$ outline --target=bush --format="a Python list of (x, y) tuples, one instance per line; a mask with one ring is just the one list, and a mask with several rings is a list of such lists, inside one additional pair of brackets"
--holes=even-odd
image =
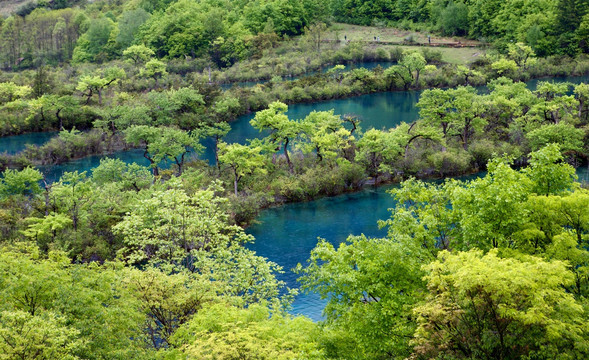
[(442, 177), (465, 174), (470, 168), (471, 160), (471, 155), (465, 151), (460, 149), (449, 149), (448, 151), (438, 152), (430, 156), (428, 159), (436, 172)]

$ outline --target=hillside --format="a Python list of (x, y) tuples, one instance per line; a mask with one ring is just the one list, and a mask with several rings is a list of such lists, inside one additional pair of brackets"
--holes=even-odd
[(10, 15), (20, 8), (20, 7), (26, 3), (30, 2), (30, 0), (0, 0), (0, 16), (5, 17), (6, 17)]

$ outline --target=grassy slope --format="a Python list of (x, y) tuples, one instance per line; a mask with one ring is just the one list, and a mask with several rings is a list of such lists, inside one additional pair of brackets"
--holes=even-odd
[[(362, 26), (337, 23), (332, 26), (326, 33), (323, 38), (327, 40), (334, 40), (338, 39), (343, 41), (345, 36), (352, 41), (363, 41), (374, 42), (374, 37), (378, 37), (381, 42), (401, 42), (411, 35), (416, 43), (424, 44), (428, 43), (427, 33), (423, 33), (401, 30), (393, 28), (385, 28)], [(471, 62), (484, 53), (484, 50), (480, 48), (455, 48), (433, 47), (431, 48), (442, 52), (444, 61), (449, 63), (458, 64), (465, 64)], [(478, 45), (478, 42), (459, 37), (443, 37), (435, 35), (431, 35), (431, 43), (457, 43)], [(402, 48), (419, 48), (419, 46), (415, 46), (401, 45)]]
[(31, 0), (0, 0), (0, 16), (5, 17), (10, 15), (11, 14), (24, 4), (30, 1)]

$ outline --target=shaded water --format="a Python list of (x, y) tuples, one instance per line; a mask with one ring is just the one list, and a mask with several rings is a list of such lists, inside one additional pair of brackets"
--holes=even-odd
[(42, 132), (38, 133), (30, 133), (19, 135), (4, 137), (0, 138), (0, 153), (15, 154), (22, 151), (26, 149), (26, 145), (36, 145), (40, 146), (46, 143), (50, 139), (58, 133), (56, 132)]

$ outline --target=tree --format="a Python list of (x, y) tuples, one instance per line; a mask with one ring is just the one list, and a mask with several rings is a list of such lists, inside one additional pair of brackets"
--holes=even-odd
[(192, 151), (196, 153), (200, 153), (204, 147), (199, 143), (200, 136), (200, 132), (187, 132), (179, 129), (168, 127), (153, 127), (145, 125), (135, 125), (125, 129), (125, 137), (126, 141), (137, 146), (144, 145), (144, 157), (150, 162), (154, 176), (159, 176), (159, 164), (163, 161), (167, 159), (174, 161), (178, 168), (178, 175), (182, 174), (183, 168), (186, 161), (186, 155)]
[(158, 88), (158, 80), (162, 78), (163, 76), (167, 75), (166, 67), (165, 63), (156, 59), (153, 59), (148, 61), (145, 65), (145, 67), (141, 70), (140, 74), (146, 77), (155, 79), (155, 84), (154, 88)]
[(76, 354), (83, 345), (82, 341), (78, 339), (79, 331), (66, 324), (66, 320), (49, 311), (41, 316), (34, 316), (26, 312), (18, 311), (0, 311), (0, 350), (2, 354), (0, 359), (29, 359), (34, 360), (51, 359), (78, 359)]
[(524, 71), (528, 70), (528, 66), (535, 64), (536, 62), (535, 54), (532, 48), (522, 43), (518, 42), (518, 43), (508, 45), (508, 55), (510, 59), (514, 61)]
[(288, 151), (288, 145), (296, 139), (301, 132), (301, 125), (296, 121), (289, 120), (287, 115), (285, 114), (288, 109), (286, 104), (279, 102), (274, 102), (270, 104), (268, 109), (257, 112), (254, 118), (249, 122), (253, 127), (261, 131), (269, 129), (270, 133), (266, 138), (270, 143), (277, 144), (281, 144), (283, 151), (289, 167), (289, 170), (292, 174), (294, 170)]
[(313, 250), (307, 266), (298, 265), (297, 272), (302, 275), (299, 279), (303, 290), (317, 292), (328, 302), (323, 312), (326, 318), (324, 327), (327, 334), (332, 334), (336, 343), (326, 347), (334, 353), (327, 353), (328, 357), (339, 358), (406, 358), (409, 354), (409, 340), (415, 330), (415, 324), (411, 317), (410, 309), (420, 301), (423, 291), (421, 264), (419, 260), (424, 250), (418, 246), (389, 239), (369, 239), (363, 236), (350, 236), (345, 243), (340, 244), (337, 249), (327, 241), (321, 240)]
[(458, 75), (464, 76), (464, 81), (466, 86), (470, 85), (469, 79), (474, 78), (479, 78), (483, 76), (483, 74), (482, 73), (478, 71), (462, 65), (458, 65), (456, 70)]
[(40, 97), (29, 102), (29, 108), (30, 114), (27, 120), (30, 120), (37, 115), (39, 115), (44, 124), (49, 120), (49, 116), (54, 116), (57, 121), (60, 130), (64, 130), (64, 117), (66, 114), (70, 114), (76, 110), (79, 105), (77, 100), (71, 96), (66, 95), (62, 96), (56, 95), (49, 95), (45, 94)]
[(133, 42), (139, 30), (140, 26), (144, 24), (149, 18), (150, 14), (142, 8), (139, 8), (134, 10), (124, 11), (119, 18), (117, 23), (119, 32), (118, 33), (116, 39), (117, 42), (121, 48), (128, 48)]
[(326, 31), (327, 27), (324, 23), (319, 22), (311, 25), (305, 28), (306, 35), (310, 38), (313, 43), (314, 47), (321, 57), (321, 50), (322, 34)]
[(73, 222), (69, 217), (63, 214), (56, 213), (52, 213), (42, 218), (27, 218), (28, 222), (30, 223), (27, 229), (21, 232), (27, 237), (35, 241), (36, 244), (42, 249), (48, 249), (50, 244), (55, 243), (58, 233), (59, 232), (69, 227)]
[(351, 132), (343, 127), (343, 121), (340, 116), (334, 115), (333, 110), (328, 112), (326, 111), (319, 112), (313, 111), (302, 121), (301, 126), (303, 129), (303, 138), (308, 141), (303, 141), (300, 146), (304, 153), (316, 152), (315, 153), (319, 161), (335, 159), (338, 153), (344, 152), (350, 145), (354, 138), (351, 136)]
[[(151, 57), (155, 55), (154, 51), (144, 45), (132, 45), (123, 51), (123, 57), (128, 60), (133, 62), (136, 67), (140, 63), (144, 63), (151, 59)], [(153, 75), (148, 75), (151, 76)]]
[(76, 90), (82, 92), (87, 98), (86, 104), (88, 104), (95, 93), (97, 93), (99, 97), (99, 105), (102, 105), (102, 96), (104, 89), (108, 88), (109, 86), (114, 85), (121, 79), (125, 77), (126, 75), (123, 69), (114, 67), (104, 70), (104, 77), (99, 75), (94, 75), (92, 76), (88, 75), (80, 77)]
[(453, 109), (449, 117), (452, 128), (462, 141), (464, 150), (468, 150), (469, 142), (470, 138), (478, 132), (482, 131), (487, 122), (484, 116), (487, 110), (487, 107), (483, 99), (479, 96), (474, 88), (470, 87), (459, 87), (449, 91), (452, 98), (450, 105)]
[(201, 359), (205, 360), (220, 359), (276, 359), (280, 360), (295, 359), (324, 359), (323, 354), (319, 347), (318, 340), (320, 333), (318, 327), (311, 321), (302, 317), (294, 317), (284, 314), (260, 304), (255, 304), (245, 308), (222, 303), (208, 304), (174, 334), (172, 342), (177, 350), (172, 350), (173, 354), (188, 359)]
[(163, 190), (154, 190), (146, 197), (137, 199), (123, 219), (113, 227), (114, 234), (121, 237), (124, 245), (118, 253), (128, 264), (150, 264), (167, 273), (175, 273), (186, 271), (213, 283), (216, 293), (237, 300), (242, 306), (260, 301), (269, 301), (277, 298), (284, 283), (275, 279), (274, 272), (282, 270), (279, 266), (258, 256), (252, 251), (244, 248), (243, 244), (253, 240), (252, 235), (247, 235), (241, 227), (229, 224), (229, 218), (226, 209), (227, 199), (216, 196), (215, 192), (222, 191), (218, 183), (204, 190), (197, 190), (189, 196), (183, 188), (179, 179), (172, 179), (166, 183)]
[(419, 109), (420, 121), (427, 125), (441, 129), (444, 139), (447, 139), (452, 124), (450, 116), (452, 109), (451, 99), (452, 99), (450, 92), (443, 89), (425, 89), (422, 93), (417, 104)]
[(148, 198), (137, 201), (131, 212), (126, 215), (113, 229), (115, 233), (123, 237), (125, 247), (119, 252), (129, 264), (141, 263), (146, 261), (155, 265), (160, 264), (180, 265), (187, 262), (189, 269), (193, 264), (189, 257), (193, 250), (207, 249), (225, 246), (233, 242), (242, 243), (251, 240), (250, 236), (246, 235), (240, 227), (228, 224), (227, 214), (221, 209), (226, 200), (215, 196), (215, 188), (200, 190), (192, 195), (188, 195), (177, 182), (169, 182), (169, 186), (176, 185), (166, 190), (157, 190), (152, 192)]
[(65, 253), (52, 251), (45, 257), (39, 253), (39, 249), (31, 245), (16, 244), (12, 247), (3, 247), (0, 256), (0, 280), (3, 285), (0, 289), (0, 359), (98, 359), (122, 357), (127, 358), (149, 358), (145, 351), (145, 337), (142, 326), (145, 317), (139, 310), (138, 303), (122, 282), (134, 271), (123, 269), (120, 264), (73, 264)]
[(92, 180), (99, 185), (114, 183), (121, 186), (121, 189), (126, 191), (131, 189), (138, 192), (142, 189), (148, 187), (154, 180), (153, 176), (148, 168), (134, 163), (130, 164), (126, 163), (121, 160), (112, 158), (104, 158), (100, 160), (100, 165), (92, 170)]
[(391, 218), (387, 220), (379, 220), (379, 228), (388, 227), (388, 238), (404, 243), (415, 243), (422, 247), (425, 254), (431, 260), (435, 259), (437, 253), (441, 250), (453, 248), (460, 229), (455, 221), (452, 205), (451, 184), (447, 183), (443, 185), (429, 184), (412, 178), (401, 183), (400, 188), (389, 190), (398, 205), (391, 211)]
[(74, 231), (77, 231), (82, 221), (86, 220), (87, 213), (83, 211), (84, 206), (92, 200), (92, 194), (95, 189), (91, 185), (86, 176), (86, 172), (79, 173), (78, 171), (64, 173), (58, 182), (51, 187), (51, 195), (54, 201), (54, 206), (56, 210), (65, 212), (70, 214)]
[(34, 196), (40, 194), (42, 190), (39, 183), (43, 178), (43, 176), (38, 170), (28, 167), (20, 171), (8, 169), (2, 173), (2, 177), (0, 180), (0, 197), (13, 196), (17, 195), (26, 196)]
[(515, 61), (510, 59), (501, 58), (491, 64), (491, 68), (496, 71), (499, 76), (513, 76), (517, 70), (518, 66), (516, 62)]
[(265, 174), (266, 170), (264, 166), (266, 162), (266, 156), (260, 153), (263, 151), (262, 146), (234, 144), (227, 144), (222, 141), (219, 145), (219, 155), (218, 159), (219, 163), (227, 165), (232, 170), (234, 179), (234, 192), (236, 197), (238, 194), (238, 183), (244, 176), (254, 174), (254, 173)]
[(32, 93), (32, 88), (28, 86), (21, 86), (17, 85), (12, 82), (4, 82), (0, 84), (0, 105), (3, 105), (7, 103), (12, 102), (18, 99), (24, 98), (28, 96)]
[(563, 157), (557, 144), (551, 144), (530, 154), (530, 166), (524, 169), (524, 173), (531, 179), (533, 184), (532, 191), (539, 195), (559, 194), (573, 189), (577, 178), (574, 167), (562, 162)]
[(378, 182), (378, 178), (381, 173), (391, 171), (390, 163), (402, 155), (404, 150), (404, 146), (398, 136), (399, 133), (393, 130), (389, 131), (371, 129), (366, 131), (357, 143), (357, 150), (355, 160), (363, 164), (367, 168), (369, 175), (373, 177), (376, 185)]
[(438, 21), (438, 25), (442, 30), (445, 35), (463, 35), (467, 34), (469, 27), (469, 23), (468, 18), (469, 14), (469, 10), (467, 5), (461, 2), (456, 2), (450, 1), (446, 7), (442, 10)]
[(560, 148), (563, 152), (581, 152), (583, 151), (585, 132), (581, 129), (575, 128), (572, 124), (563, 123), (553, 124), (546, 124), (528, 132), (525, 136), (528, 139), (530, 147), (533, 151), (537, 151), (550, 144), (558, 144)]
[(499, 247), (513, 247), (517, 240), (514, 235), (522, 227), (527, 211), (524, 204), (531, 192), (532, 182), (528, 177), (510, 167), (511, 159), (507, 158), (495, 158), (487, 164), (488, 174), (484, 177), (471, 181), (464, 187), (460, 184), (455, 184), (452, 190), (452, 205), (460, 234), (460, 241), (451, 248), (465, 250), (476, 248), (486, 250)]
[(145, 326), (151, 346), (156, 349), (161, 349), (171, 345), (170, 338), (180, 326), (189, 320), (207, 303), (215, 300), (215, 284), (207, 282), (205, 277), (194, 276), (184, 271), (179, 271), (173, 274), (168, 274), (160, 269), (150, 266), (142, 271), (131, 271), (128, 277), (123, 280), (123, 284), (127, 286), (132, 295), (139, 300), (139, 310), (146, 315)]
[(410, 51), (412, 52), (404, 52), (401, 60), (398, 65), (392, 66), (385, 70), (384, 75), (392, 80), (397, 79), (402, 82), (405, 90), (409, 89), (411, 84), (418, 85), (419, 81), (420, 72), (425, 69), (427, 63), (421, 52)]
[(415, 353), (421, 358), (493, 359), (538, 358), (554, 358), (565, 354), (572, 358), (586, 357), (589, 353), (587, 342), (589, 336), (584, 320), (583, 307), (561, 286), (571, 284), (574, 278), (565, 264), (559, 261), (547, 262), (539, 258), (530, 256), (518, 256), (514, 258), (500, 258), (497, 251), (492, 251), (485, 255), (480, 251), (451, 253), (444, 251), (438, 256), (438, 261), (426, 266), (429, 295), (426, 304), (415, 308), (418, 319), (418, 328), (415, 334)]

